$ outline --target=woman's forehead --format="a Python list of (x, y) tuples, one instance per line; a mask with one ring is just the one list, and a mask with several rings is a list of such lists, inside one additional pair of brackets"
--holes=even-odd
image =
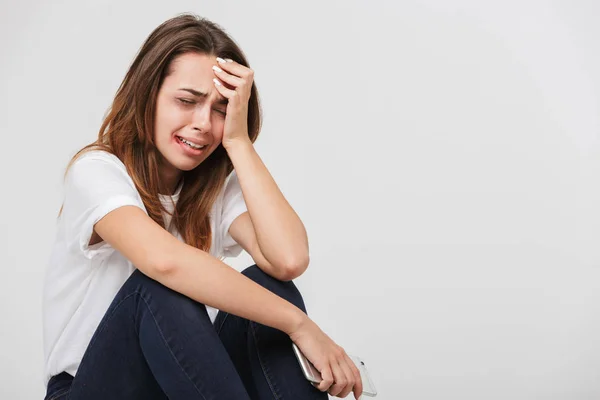
[(217, 64), (216, 57), (204, 54), (192, 53), (186, 53), (174, 59), (171, 66), (172, 74), (189, 75), (194, 75), (198, 73), (207, 74), (212, 73), (212, 66)]

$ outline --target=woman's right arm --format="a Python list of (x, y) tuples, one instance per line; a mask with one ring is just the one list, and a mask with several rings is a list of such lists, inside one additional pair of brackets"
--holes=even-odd
[(108, 213), (93, 226), (99, 236), (117, 250), (144, 274), (166, 286), (199, 302), (238, 316), (278, 329), (288, 334), (321, 373), (323, 380), (318, 388), (331, 394), (345, 397), (353, 388), (357, 399), (362, 391), (360, 376), (358, 371), (343, 349), (337, 345), (303, 312), (295, 306), (264, 288), (209, 254), (177, 239), (145, 214), (138, 206), (123, 206)]
[(179, 240), (157, 224), (139, 208), (134, 206), (123, 206), (109, 213), (96, 223), (94, 228), (99, 236), (131, 261), (133, 265), (146, 275), (166, 286), (199, 302), (289, 333), (295, 331), (303, 322), (306, 316), (301, 310), (252, 281), (209, 254)]

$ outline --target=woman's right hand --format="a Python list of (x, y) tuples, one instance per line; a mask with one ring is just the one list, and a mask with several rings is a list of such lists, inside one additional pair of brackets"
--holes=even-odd
[(352, 391), (356, 400), (362, 393), (362, 382), (360, 373), (355, 365), (343, 348), (338, 345), (321, 330), (310, 318), (306, 317), (296, 330), (290, 333), (290, 338), (299, 348), (304, 355), (315, 367), (320, 372), (322, 380), (316, 387), (323, 392), (327, 391), (330, 395), (344, 398)]

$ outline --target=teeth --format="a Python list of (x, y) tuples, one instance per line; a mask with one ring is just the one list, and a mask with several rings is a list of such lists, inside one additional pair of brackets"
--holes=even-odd
[(205, 145), (199, 146), (188, 141), (180, 137), (179, 138), (182, 142), (186, 144), (190, 147), (196, 149), (201, 149), (205, 147)]

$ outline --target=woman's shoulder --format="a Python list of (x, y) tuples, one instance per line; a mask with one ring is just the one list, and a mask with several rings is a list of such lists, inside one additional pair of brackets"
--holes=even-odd
[(95, 185), (101, 182), (125, 182), (131, 187), (132, 181), (123, 162), (115, 155), (105, 150), (92, 149), (79, 154), (68, 168), (66, 175), (67, 182), (75, 182), (86, 187), (90, 185)]
[(116, 155), (104, 150), (92, 149), (84, 152), (76, 157), (69, 168), (68, 174), (76, 173), (81, 174), (108, 175), (129, 176), (125, 165)]
[(80, 162), (84, 160), (97, 160), (115, 164), (119, 166), (124, 166), (123, 162), (115, 155), (105, 150), (99, 149), (94, 149), (83, 152), (74, 160), (74, 164)]

